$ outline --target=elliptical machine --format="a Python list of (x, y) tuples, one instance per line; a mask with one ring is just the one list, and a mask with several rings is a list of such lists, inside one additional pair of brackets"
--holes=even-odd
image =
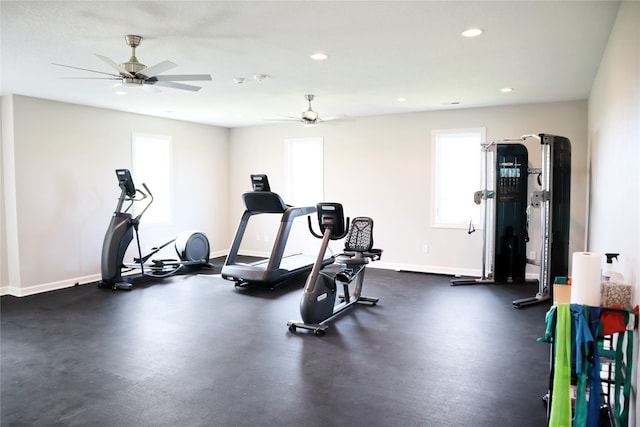
[[(99, 287), (110, 287), (115, 290), (129, 290), (137, 280), (147, 277), (154, 278), (164, 278), (175, 274), (186, 266), (200, 266), (209, 265), (210, 248), (208, 239), (204, 233), (187, 231), (181, 233), (175, 238), (151, 250), (149, 254), (142, 256), (138, 231), (140, 219), (153, 202), (153, 195), (145, 183), (141, 184), (146, 191), (135, 188), (129, 169), (117, 169), (116, 174), (121, 191), (116, 208), (113, 214), (103, 241), (101, 265), (102, 277)], [(150, 258), (171, 243), (175, 243), (175, 249), (181, 261), (167, 259), (153, 260), (147, 265)], [(125, 253), (133, 238), (134, 230), (139, 257), (134, 259), (134, 264), (126, 266), (123, 262)], [(129, 211), (134, 203), (148, 199), (144, 207), (135, 218)], [(141, 270), (139, 275), (122, 276), (124, 267), (126, 271)]]
[[(297, 328), (312, 330), (316, 336), (324, 335), (328, 327), (323, 323), (358, 303), (368, 303), (375, 306), (379, 299), (361, 296), (366, 264), (381, 259), (382, 249), (373, 249), (373, 220), (368, 217), (355, 217), (349, 229), (349, 217), (345, 222), (342, 205), (338, 203), (317, 203), (317, 216), (321, 234), (316, 233), (313, 229), (310, 216), (308, 222), (310, 232), (316, 237), (322, 239), (321, 245), (317, 259), (306, 281), (300, 307), (302, 321), (290, 321), (286, 324), (291, 332), (295, 332)], [(346, 236), (344, 252), (336, 257), (336, 264), (342, 266), (337, 272), (323, 271), (323, 260), (330, 240), (339, 240)], [(341, 302), (336, 305), (336, 301), (338, 284), (342, 285), (344, 294), (339, 296)], [(354, 284), (353, 293), (349, 288), (350, 284)]]

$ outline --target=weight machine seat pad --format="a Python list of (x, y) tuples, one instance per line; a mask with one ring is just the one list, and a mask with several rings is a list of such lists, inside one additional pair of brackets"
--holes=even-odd
[(243, 201), (247, 210), (253, 213), (284, 213), (288, 207), (277, 193), (262, 191), (243, 192), (242, 197)]

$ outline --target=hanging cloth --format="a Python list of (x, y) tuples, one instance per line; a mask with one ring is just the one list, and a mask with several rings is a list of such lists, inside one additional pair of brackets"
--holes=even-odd
[[(636, 306), (633, 312), (627, 312), (624, 317), (625, 323), (627, 323), (627, 327), (625, 331), (618, 334), (618, 338), (616, 347), (615, 366), (615, 398), (617, 403), (615, 412), (615, 416), (618, 426), (624, 427), (628, 426), (629, 410), (629, 401), (631, 386), (632, 366), (633, 350), (634, 346), (633, 331), (635, 322), (634, 311), (636, 316), (638, 312), (638, 306)], [(626, 355), (625, 352), (625, 340), (626, 342)], [(622, 381), (623, 377), (628, 380)]]
[[(575, 360), (575, 370), (577, 378), (576, 389), (575, 410), (574, 414), (573, 427), (586, 427), (589, 413), (589, 408), (586, 396), (586, 391), (590, 376), (590, 367), (591, 355), (595, 340), (591, 332), (589, 325), (589, 306), (578, 304), (571, 304), (570, 307), (573, 323), (573, 330), (575, 338), (573, 355)], [(599, 321), (599, 316), (595, 318)], [(596, 396), (600, 396), (598, 391)]]
[(555, 344), (555, 349), (554, 374), (549, 427), (572, 427), (570, 386), (571, 378), (571, 333), (572, 319), (569, 304), (559, 304), (556, 310), (557, 314)]
[[(595, 340), (590, 344), (591, 350), (591, 356), (590, 393), (588, 412), (587, 427), (599, 427), (600, 409), (601, 379), (600, 375), (601, 367), (598, 346)], [(588, 316), (590, 333), (594, 338), (598, 337), (600, 326), (601, 307), (589, 307), (589, 312)]]
[(538, 342), (553, 343), (553, 331), (556, 325), (555, 322), (556, 310), (556, 306), (552, 306), (546, 314), (545, 317), (545, 325), (546, 323), (545, 336), (543, 337), (539, 337), (536, 341)]

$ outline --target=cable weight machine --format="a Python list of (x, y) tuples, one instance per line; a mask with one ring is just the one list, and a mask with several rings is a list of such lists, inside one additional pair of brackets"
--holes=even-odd
[[(514, 138), (506, 138), (481, 145), (484, 169), (482, 181), (483, 189), (474, 193), (474, 203), (479, 204), (483, 203), (483, 238), (482, 271), (480, 279), (456, 279), (451, 281), (451, 285), (466, 285), (525, 281), (526, 264), (539, 265), (538, 291), (535, 296), (512, 301), (513, 307), (519, 308), (551, 299), (552, 281), (555, 276), (568, 276), (570, 205), (571, 150), (568, 138), (547, 134), (532, 134)], [(540, 208), (540, 260), (527, 259), (525, 246), (529, 240), (528, 232), (529, 214), (531, 208)], [(541, 168), (528, 168), (527, 148), (521, 143), (531, 138), (539, 140), (541, 148)], [(527, 204), (527, 187), (528, 175), (537, 174), (540, 190), (532, 191)]]

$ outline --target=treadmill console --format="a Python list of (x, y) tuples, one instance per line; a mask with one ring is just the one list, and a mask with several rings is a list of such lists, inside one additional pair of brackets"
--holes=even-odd
[(270, 187), (267, 176), (266, 174), (251, 174), (251, 180), (253, 191), (262, 191), (271, 192)]

